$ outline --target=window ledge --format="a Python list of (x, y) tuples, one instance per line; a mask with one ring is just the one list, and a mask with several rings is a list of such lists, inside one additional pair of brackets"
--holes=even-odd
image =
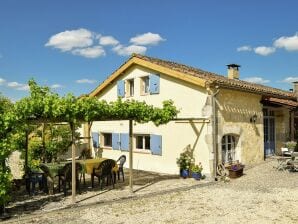
[(112, 150), (112, 147), (105, 146), (101, 149), (108, 150)]
[(133, 151), (134, 153), (147, 154), (152, 154), (151, 151), (152, 150), (135, 149)]

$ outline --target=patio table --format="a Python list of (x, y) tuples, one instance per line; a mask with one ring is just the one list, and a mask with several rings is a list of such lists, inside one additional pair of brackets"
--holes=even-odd
[[(82, 165), (83, 169), (83, 172), (88, 174), (91, 175), (93, 171), (94, 168), (99, 168), (97, 167), (101, 164), (100, 163), (107, 159), (109, 158), (93, 158), (95, 159), (78, 160), (75, 161), (78, 162)], [(114, 172), (117, 172), (118, 170), (118, 166), (116, 163), (116, 165), (113, 169)]]

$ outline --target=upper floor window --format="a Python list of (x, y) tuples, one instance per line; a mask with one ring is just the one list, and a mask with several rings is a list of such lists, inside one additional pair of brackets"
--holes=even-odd
[(141, 94), (144, 95), (145, 95), (150, 93), (149, 84), (150, 83), (149, 80), (149, 76), (144, 76), (146, 77), (142, 77), (141, 80)]
[(134, 79), (130, 79), (128, 80), (127, 81), (127, 88), (126, 95), (129, 96), (134, 96)]

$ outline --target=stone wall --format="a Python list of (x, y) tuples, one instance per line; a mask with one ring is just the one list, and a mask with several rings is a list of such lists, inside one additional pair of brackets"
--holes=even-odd
[[(263, 116), (261, 100), (261, 96), (256, 94), (248, 93), (232, 90), (221, 89), (217, 97), (218, 105), (218, 136), (219, 160), (221, 160), (221, 141), (223, 136), (229, 134), (236, 136), (236, 159), (245, 164), (251, 164), (264, 160), (263, 126)], [(250, 118), (255, 114), (257, 115), (257, 119), (255, 123), (250, 121)]]

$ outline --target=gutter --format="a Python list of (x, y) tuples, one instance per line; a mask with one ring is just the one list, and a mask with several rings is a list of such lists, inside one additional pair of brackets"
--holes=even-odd
[(220, 90), (218, 86), (216, 86), (216, 92), (212, 92), (211, 96), (212, 104), (212, 135), (213, 153), (213, 157), (214, 155), (213, 162), (213, 176), (217, 181), (217, 170), (218, 156), (217, 141), (218, 129), (217, 120), (217, 116), (216, 97)]

